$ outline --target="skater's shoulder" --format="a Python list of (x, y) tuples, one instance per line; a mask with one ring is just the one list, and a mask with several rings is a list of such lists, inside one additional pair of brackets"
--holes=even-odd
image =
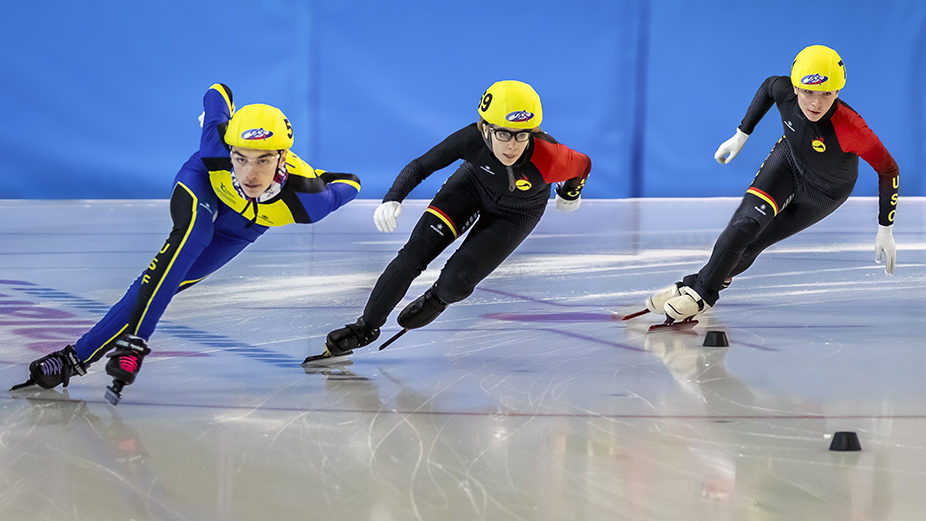
[(860, 127), (866, 125), (864, 118), (850, 105), (844, 100), (840, 98), (835, 99), (836, 107), (833, 117), (835, 119), (839, 119), (845, 122), (845, 123)]
[(286, 167), (286, 171), (288, 175), (293, 175), (303, 177), (316, 177), (316, 170), (297, 154), (290, 150), (287, 154), (285, 163)]
[(481, 139), (479, 127), (477, 122), (473, 122), (452, 132), (445, 138), (445, 141), (449, 140), (452, 141), (467, 141)]
[(535, 134), (533, 150), (531, 161), (539, 167), (563, 162), (584, 161), (588, 161), (588, 156), (581, 152), (575, 150), (564, 144), (560, 143), (544, 132)]
[(797, 98), (789, 76), (772, 75), (766, 78), (762, 85), (761, 89), (764, 89), (771, 97), (780, 102), (792, 98)]
[(478, 146), (482, 146), (483, 141), (477, 123), (474, 122), (452, 132), (436, 145), (429, 151), (432, 154), (436, 153), (441, 154), (460, 154), (466, 151), (478, 150)]
[(772, 75), (767, 77), (764, 83), (769, 86), (775, 88), (789, 88), (792, 86), (791, 81), (789, 76), (777, 75)]
[(538, 170), (546, 182), (561, 182), (573, 178), (587, 176), (591, 169), (591, 161), (588, 156), (559, 143), (553, 143), (540, 139), (535, 139), (530, 161)]
[(868, 127), (867, 123), (863, 117), (847, 103), (841, 99), (835, 100), (836, 108), (831, 119), (833, 125), (837, 132), (849, 132), (855, 134), (865, 134), (863, 135), (873, 134), (873, 131)]

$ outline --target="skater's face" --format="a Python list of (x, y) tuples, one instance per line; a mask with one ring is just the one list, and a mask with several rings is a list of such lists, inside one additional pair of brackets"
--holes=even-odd
[(802, 112), (809, 121), (815, 122), (821, 119), (830, 109), (838, 96), (838, 91), (814, 91), (802, 89), (794, 87), (794, 91), (797, 96), (799, 106)]
[(506, 166), (511, 166), (519, 159), (529, 144), (530, 140), (530, 130), (499, 127), (491, 127), (487, 125), (485, 129), (491, 141), (493, 153), (502, 164)]
[(270, 187), (279, 166), (285, 159), (286, 151), (272, 151), (238, 147), (232, 147), (231, 154), (231, 159), (235, 175), (242, 190), (249, 197), (254, 198), (259, 196)]

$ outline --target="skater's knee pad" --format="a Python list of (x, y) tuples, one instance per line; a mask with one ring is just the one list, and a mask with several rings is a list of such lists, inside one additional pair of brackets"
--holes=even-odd
[(399, 250), (395, 260), (402, 269), (402, 271), (410, 273), (415, 277), (425, 270), (427, 266), (434, 257), (430, 255), (426, 248), (423, 248), (418, 245), (409, 243)]
[(721, 237), (730, 246), (740, 249), (747, 247), (750, 242), (760, 233), (765, 226), (765, 223), (759, 221), (752, 216), (735, 216)]
[(437, 283), (441, 299), (449, 303), (458, 302), (468, 297), (474, 290), (479, 281), (473, 269), (468, 264), (462, 263), (458, 263), (449, 270), (445, 268), (442, 272)]

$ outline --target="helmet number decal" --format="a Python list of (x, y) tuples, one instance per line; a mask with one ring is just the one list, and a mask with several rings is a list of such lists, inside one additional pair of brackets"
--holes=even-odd
[(481, 101), (480, 108), (481, 112), (486, 112), (490, 105), (493, 97), (492, 94), (487, 92), (483, 97)]
[(287, 129), (287, 133), (289, 139), (293, 137), (293, 130), (291, 125), (288, 119), (284, 118), (283, 120)]

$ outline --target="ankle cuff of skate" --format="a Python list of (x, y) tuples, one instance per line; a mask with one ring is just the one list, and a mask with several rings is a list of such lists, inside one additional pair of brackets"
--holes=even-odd
[(84, 363), (79, 360), (75, 351), (72, 346), (67, 346), (64, 352), (64, 355), (68, 363), (76, 374), (80, 376), (86, 375), (87, 372)]

